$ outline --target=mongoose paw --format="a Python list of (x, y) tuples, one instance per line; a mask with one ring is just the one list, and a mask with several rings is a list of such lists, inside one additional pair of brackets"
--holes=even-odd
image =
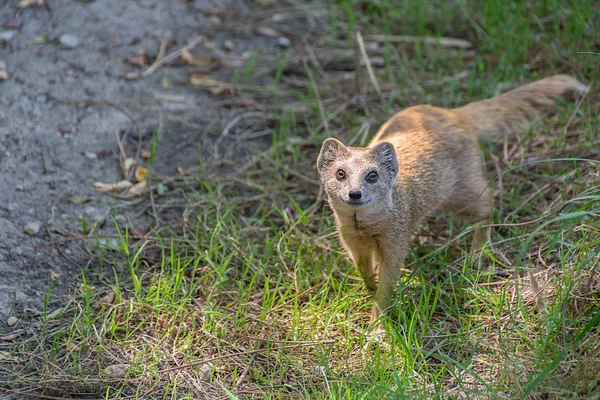
[(374, 277), (369, 279), (364, 279), (365, 285), (369, 291), (377, 292), (377, 284)]
[(387, 346), (386, 337), (386, 330), (382, 323), (369, 332), (367, 335), (367, 339), (365, 343), (364, 348), (365, 349), (372, 345), (383, 346)]

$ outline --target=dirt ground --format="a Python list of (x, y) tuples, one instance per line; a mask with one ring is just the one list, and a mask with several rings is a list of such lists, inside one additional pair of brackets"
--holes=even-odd
[[(266, 54), (281, 51), (280, 37), (256, 34), (251, 30), (234, 33), (229, 29), (216, 29), (225, 25), (243, 25), (248, 16), (264, 10), (252, 2), (216, 0), (176, 1), (137, 0), (133, 1), (109, 0), (86, 2), (70, 0), (46, 0), (45, 7), (18, 8), (16, 0), (0, 5), (0, 44), (0, 61), (6, 65), (7, 78), (0, 83), (0, 253), (0, 308), (2, 315), (1, 332), (6, 330), (5, 320), (12, 315), (19, 317), (42, 312), (44, 299), (53, 280), (51, 309), (75, 290), (82, 268), (88, 267), (89, 255), (79, 241), (70, 240), (82, 234), (82, 219), (88, 224), (104, 222), (104, 235), (112, 225), (109, 214), (133, 226), (146, 227), (152, 222), (147, 199), (135, 199), (127, 203), (93, 189), (94, 181), (113, 183), (122, 178), (115, 132), (126, 133), (124, 147), (135, 154), (139, 135), (145, 147), (159, 125), (159, 108), (186, 118), (183, 124), (165, 120), (157, 147), (155, 171), (171, 174), (177, 167), (188, 168), (198, 164), (198, 146), (214, 141), (218, 136), (229, 119), (227, 106), (220, 107), (221, 98), (188, 85), (186, 79), (194, 67), (181, 64), (164, 66), (148, 77), (125, 79), (127, 73), (139, 74), (148, 67), (138, 68), (127, 60), (144, 50), (152, 63), (159, 52), (161, 41), (167, 38), (165, 54), (169, 54), (202, 34), (205, 41), (193, 51), (225, 58), (258, 50)], [(223, 67), (210, 75), (231, 82), (233, 71)], [(40, 222), (39, 233), (25, 232), (27, 224)], [(230, 45), (228, 39), (236, 47), (227, 54)], [(133, 110), (118, 105), (133, 104)]]

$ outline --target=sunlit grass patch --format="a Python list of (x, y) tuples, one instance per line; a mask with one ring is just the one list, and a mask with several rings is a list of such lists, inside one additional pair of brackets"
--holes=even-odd
[[(227, 135), (216, 132), (220, 142), (199, 150), (198, 163), (168, 177), (152, 171), (167, 191), (156, 197), (151, 213), (178, 215), (141, 236), (123, 219), (111, 219), (115, 231), (105, 239), (100, 231), (93, 250), (94, 261), (82, 268), (80, 283), (69, 300), (58, 303), (50, 289), (42, 315), (36, 316), (24, 334), (1, 345), (0, 372), (11, 392), (21, 396), (41, 393), (48, 397), (131, 398), (278, 398), (342, 399), (403, 398), (600, 398), (600, 331), (600, 282), (598, 271), (600, 248), (598, 96), (593, 90), (582, 103), (559, 102), (555, 112), (519, 136), (483, 143), (487, 167), (497, 192), (491, 242), (480, 254), (469, 254), (470, 228), (448, 216), (435, 216), (416, 234), (390, 317), (385, 320), (388, 336), (385, 343), (370, 343), (366, 333), (372, 297), (341, 250), (331, 214), (324, 205), (314, 165), (321, 140), (333, 135), (360, 146), (397, 109), (425, 101), (451, 108), (552, 73), (572, 72), (587, 83), (597, 82), (599, 56), (580, 52), (595, 49), (600, 11), (590, 1), (567, 5), (557, 1), (513, 2), (399, 2), (395, 1), (335, 1), (311, 15), (324, 26), (313, 39), (304, 43), (302, 57), (289, 50), (269, 59), (255, 53), (235, 78), (245, 96), (257, 96), (261, 104), (233, 115)], [(365, 34), (457, 37), (474, 42), (472, 49), (451, 49), (418, 43), (407, 46), (385, 42), (367, 46), (383, 96), (376, 95), (354, 43), (357, 28)], [(252, 78), (258, 75), (275, 83), (258, 85)], [(297, 11), (311, 14), (310, 5)]]

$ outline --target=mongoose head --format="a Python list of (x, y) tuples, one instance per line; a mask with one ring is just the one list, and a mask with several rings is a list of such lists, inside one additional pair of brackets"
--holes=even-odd
[(348, 147), (337, 139), (329, 138), (324, 141), (317, 161), (317, 167), (331, 206), (337, 211), (349, 213), (359, 210), (376, 210), (381, 207), (387, 207), (391, 202), (395, 179), (399, 166), (393, 145), (387, 142), (382, 142), (372, 147)]

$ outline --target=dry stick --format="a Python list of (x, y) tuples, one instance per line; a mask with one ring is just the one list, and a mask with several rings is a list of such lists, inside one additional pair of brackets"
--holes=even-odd
[(156, 61), (159, 61), (163, 59), (165, 55), (166, 51), (167, 43), (168, 45), (168, 40), (164, 38), (163, 38), (160, 43), (159, 51), (157, 56)]
[(228, 123), (219, 137), (215, 142), (214, 147), (213, 156), (215, 159), (219, 159), (218, 152), (218, 148), (221, 143), (228, 135), (231, 129), (240, 122), (242, 118), (246, 117), (259, 116), (267, 117), (263, 112), (259, 112), (253, 111), (255, 112), (250, 112), (242, 113), (236, 116), (232, 121)]
[(375, 76), (369, 59), (366, 51), (361, 33), (357, 31), (356, 35), (359, 48), (365, 63), (368, 72), (371, 80), (382, 102), (384, 102), (384, 98), (377, 81)]
[(223, 355), (217, 356), (194, 362), (165, 369), (158, 371), (158, 374), (162, 374), (178, 370), (192, 367), (208, 363), (214, 361), (244, 355), (248, 355), (267, 352), (308, 346), (308, 345), (325, 344), (335, 343), (337, 340), (325, 340), (318, 343), (306, 343), (291, 345), (281, 346), (273, 348), (266, 348), (258, 349), (237, 353)]
[(581, 105), (591, 90), (591, 85), (589, 85), (587, 91), (584, 92), (584, 93), (577, 102), (575, 110), (573, 112), (567, 122), (564, 128), (564, 132), (566, 136), (567, 135), (567, 131), (574, 118), (581, 106)]
[(496, 171), (498, 175), (498, 195), (500, 199), (499, 206), (499, 217), (501, 220), (503, 213), (503, 204), (502, 206), (503, 188), (502, 173), (500, 169), (499, 162), (499, 160), (497, 156), (493, 154), (489, 155), (493, 161)]
[(141, 74), (144, 78), (145, 77), (149, 76), (165, 64), (176, 59), (180, 55), (182, 51), (189, 50), (193, 48), (199, 44), (203, 41), (203, 37), (204, 36), (200, 35), (186, 45), (163, 58), (157, 60)]
[[(235, 390), (237, 393), (239, 389), (249, 372), (251, 367), (254, 362), (257, 355), (255, 352), (254, 354), (252, 354), (249, 361), (236, 382), (235, 386)], [(261, 348), (263, 343), (264, 342), (259, 342), (259, 348)]]
[(473, 48), (472, 43), (467, 40), (443, 37), (438, 38), (434, 37), (422, 37), (403, 35), (398, 36), (396, 35), (365, 35), (363, 39), (367, 41), (378, 42), (405, 43), (422, 43), (435, 45), (439, 45), (443, 47), (453, 47), (466, 49)]
[(329, 127), (327, 117), (326, 119), (324, 108), (321, 100), (319, 91), (313, 75), (311, 70), (307, 64), (306, 59), (303, 57), (302, 62), (306, 72), (309, 77), (311, 84), (315, 93), (315, 96), (318, 104), (319, 110), (321, 117), (323, 126), (328, 135), (330, 135)]
[[(147, 180), (148, 189), (150, 200), (153, 216), (155, 221), (156, 227), (159, 227), (161, 223), (159, 215), (155, 204), (153, 191), (152, 184), (152, 176), (153, 168), (147, 172), (149, 172), (146, 178)], [(163, 133), (163, 115), (161, 111), (159, 111), (159, 122), (158, 137), (156, 140), (158, 141), (160, 137)], [(154, 158), (152, 161), (152, 165), (154, 165)]]

